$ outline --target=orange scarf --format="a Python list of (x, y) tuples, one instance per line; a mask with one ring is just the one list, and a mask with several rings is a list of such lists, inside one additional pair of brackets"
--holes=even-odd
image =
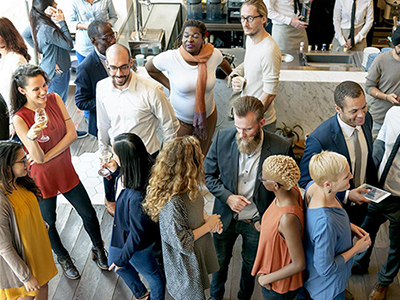
[(213, 45), (209, 44), (204, 44), (201, 49), (198, 55), (193, 56), (184, 49), (183, 46), (180, 46), (179, 51), (184, 60), (189, 63), (197, 63), (198, 67), (198, 74), (196, 88), (195, 110), (194, 115), (193, 124), (194, 130), (193, 134), (204, 140), (207, 138), (206, 123), (207, 123), (205, 103), (205, 91), (207, 79), (207, 67), (206, 63), (213, 53), (214, 49)]

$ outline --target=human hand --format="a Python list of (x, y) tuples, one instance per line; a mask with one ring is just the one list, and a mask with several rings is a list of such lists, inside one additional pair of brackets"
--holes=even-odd
[(371, 240), (369, 234), (365, 235), (365, 236), (358, 240), (354, 246), (356, 251), (356, 254), (361, 253), (367, 250), (371, 245)]
[(235, 76), (237, 77), (232, 78), (231, 82), (233, 91), (236, 92), (242, 92), (243, 89), (246, 82), (245, 78), (240, 76)]
[(367, 193), (371, 191), (368, 189), (356, 188), (351, 190), (350, 190), (348, 198), (351, 201), (359, 205), (360, 205), (364, 203), (370, 203), (371, 201), (365, 198), (362, 194), (363, 193)]
[(344, 45), (343, 46), (344, 48), (349, 49), (351, 48), (351, 39), (348, 39)]
[(205, 223), (208, 227), (208, 231), (211, 232), (216, 232), (213, 230), (219, 229), (222, 224), (220, 220), (220, 215), (216, 214), (214, 214), (205, 219)]
[(60, 9), (56, 9), (56, 10), (51, 16), (52, 20), (56, 22), (60, 22), (65, 20), (64, 14), (62, 10)]
[(30, 292), (32, 291), (39, 290), (40, 288), (39, 282), (35, 276), (31, 275), (31, 276), (28, 281), (24, 283), (24, 284), (26, 291)]
[(101, 168), (105, 168), (109, 170), (109, 171), (113, 173), (117, 170), (118, 166), (116, 162), (113, 158), (111, 158), (108, 163), (101, 163)]
[(309, 24), (300, 20), (302, 18), (299, 16), (297, 17), (295, 17), (291, 19), (290, 24), (292, 26), (300, 30), (303, 29), (307, 28), (307, 27)]
[(387, 94), (385, 99), (391, 103), (395, 105), (399, 105), (400, 103), (399, 99), (397, 95), (393, 93), (389, 94)]
[(232, 211), (239, 213), (248, 205), (252, 203), (251, 202), (243, 196), (239, 195), (233, 195), (233, 194), (229, 196), (226, 202), (226, 204), (230, 207)]
[(365, 230), (358, 226), (352, 223), (350, 223), (351, 229), (351, 230), (357, 238), (361, 239), (362, 238), (367, 235), (369, 234), (365, 231)]
[(117, 272), (118, 270), (122, 268), (123, 267), (120, 267), (116, 265), (114, 264), (116, 263), (112, 263), (108, 270), (111, 271)]
[(28, 139), (32, 140), (36, 140), (44, 129), (47, 127), (47, 124), (43, 123), (34, 123), (28, 131), (27, 134)]
[(255, 223), (254, 221), (254, 226), (257, 231), (260, 232), (261, 228), (261, 226), (260, 221), (256, 221)]
[(258, 280), (259, 284), (269, 290), (271, 290), (271, 285), (268, 279), (268, 278), (267, 274), (261, 274), (258, 278)]

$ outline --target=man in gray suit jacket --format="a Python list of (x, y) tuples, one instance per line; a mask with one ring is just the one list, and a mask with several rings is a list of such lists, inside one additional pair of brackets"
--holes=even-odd
[(239, 293), (237, 299), (242, 300), (250, 300), (254, 289), (255, 276), (250, 276), (256, 254), (259, 239), (260, 219), (267, 208), (274, 198), (273, 193), (268, 192), (262, 185), (259, 179), (263, 162), (268, 156), (277, 154), (292, 155), (291, 145), (275, 135), (263, 130), (265, 122), (263, 118), (264, 107), (260, 100), (251, 96), (245, 96), (236, 100), (233, 105), (235, 124), (236, 128), (232, 128), (219, 131), (216, 135), (204, 163), (205, 167), (207, 187), (215, 197), (213, 213), (220, 214), (223, 225), (223, 234), (213, 236), (220, 266), (220, 270), (213, 274), (210, 291), (211, 299), (219, 300), (223, 299), (229, 264), (232, 254), (233, 247), (238, 236), (242, 235), (243, 239), (242, 250), (242, 268)]

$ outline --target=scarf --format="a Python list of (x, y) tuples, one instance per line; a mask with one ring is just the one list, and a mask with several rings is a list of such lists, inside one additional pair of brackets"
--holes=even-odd
[(179, 51), (184, 60), (189, 63), (197, 63), (198, 67), (198, 74), (196, 87), (195, 110), (194, 114), (193, 125), (194, 129), (193, 134), (204, 140), (207, 138), (206, 123), (207, 123), (205, 103), (205, 91), (207, 79), (207, 67), (206, 63), (213, 53), (214, 49), (213, 45), (209, 44), (202, 45), (202, 47), (198, 55), (193, 56), (184, 49), (183, 46), (180, 46)]

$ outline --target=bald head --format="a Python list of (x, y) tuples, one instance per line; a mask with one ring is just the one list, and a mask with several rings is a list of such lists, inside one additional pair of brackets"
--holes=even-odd
[(114, 59), (115, 57), (122, 58), (126, 58), (127, 61), (129, 61), (130, 57), (130, 52), (128, 48), (121, 44), (116, 43), (108, 48), (106, 52), (106, 55), (107, 61), (110, 61), (110, 59)]

